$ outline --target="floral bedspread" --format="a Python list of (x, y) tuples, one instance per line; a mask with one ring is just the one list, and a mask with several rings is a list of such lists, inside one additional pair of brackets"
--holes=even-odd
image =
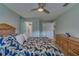
[[(14, 36), (11, 35), (8, 35), (7, 37), (0, 37), (0, 56), (63, 56), (64, 54), (58, 48), (55, 47), (50, 45), (50, 44), (47, 44), (47, 45), (42, 42), (41, 40), (37, 40), (37, 39), (34, 40), (34, 39), (30, 38), (29, 40), (27, 40), (27, 44), (25, 45), (25, 47), (19, 44)], [(35, 42), (39, 42), (40, 41), (40, 43), (38, 44), (35, 43)], [(45, 41), (46, 41), (46, 40)], [(45, 42), (46, 43), (46, 42)], [(48, 43), (48, 42), (47, 42)], [(35, 43), (35, 44), (34, 43)], [(40, 45), (41, 44), (41, 45)], [(48, 45), (48, 46), (47, 46)]]

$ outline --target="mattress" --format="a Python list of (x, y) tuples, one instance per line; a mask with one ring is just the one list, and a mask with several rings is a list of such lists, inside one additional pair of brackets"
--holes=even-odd
[(31, 37), (33, 38), (28, 38), (26, 42), (25, 41), (24, 45), (20, 45), (16, 39), (15, 36), (9, 35), (6, 37), (0, 37), (0, 56), (63, 56), (64, 55), (58, 48), (51, 44), (51, 40), (47, 38), (37, 38)]

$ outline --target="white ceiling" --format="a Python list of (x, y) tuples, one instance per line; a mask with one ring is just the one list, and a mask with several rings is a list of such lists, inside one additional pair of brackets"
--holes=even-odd
[(42, 13), (35, 11), (31, 11), (31, 9), (36, 8), (39, 6), (35, 3), (5, 3), (7, 4), (3, 4), (5, 5), (13, 11), (22, 16), (26, 18), (42, 18), (46, 20), (50, 20), (54, 19), (60, 15), (65, 12), (71, 7), (76, 4), (69, 4), (68, 6), (64, 7), (61, 6), (65, 3), (47, 3), (45, 8), (50, 11), (50, 14)]

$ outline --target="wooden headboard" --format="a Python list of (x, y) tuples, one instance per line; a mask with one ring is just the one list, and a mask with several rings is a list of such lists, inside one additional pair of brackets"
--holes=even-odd
[(5, 23), (1, 23), (0, 26), (0, 36), (6, 36), (10, 34), (15, 34), (15, 32), (16, 28), (12, 26)]

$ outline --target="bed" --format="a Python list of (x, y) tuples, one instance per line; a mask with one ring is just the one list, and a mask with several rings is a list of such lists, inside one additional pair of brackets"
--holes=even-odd
[[(0, 56), (63, 56), (64, 55), (58, 48), (53, 45), (51, 39), (50, 39), (46, 37), (29, 37), (26, 42), (22, 45), (17, 41), (15, 35), (11, 35), (14, 34), (15, 34), (15, 28), (14, 27), (9, 25), (8, 27), (6, 23), (4, 27), (4, 28), (8, 28), (9, 29), (4, 29), (6, 30), (2, 33), (0, 33), (1, 37), (0, 35)], [(4, 30), (3, 28), (1, 31)]]

